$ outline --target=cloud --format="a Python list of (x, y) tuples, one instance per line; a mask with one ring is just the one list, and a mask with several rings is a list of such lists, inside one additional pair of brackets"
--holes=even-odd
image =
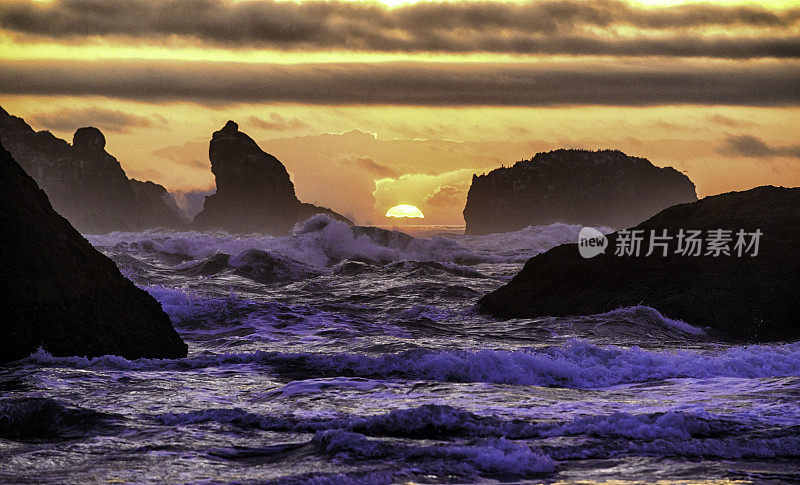
[(707, 116), (707, 120), (713, 123), (724, 126), (732, 128), (739, 128), (752, 126), (756, 125), (753, 122), (745, 120), (738, 119), (730, 117), (720, 114), (711, 114)]
[(466, 200), (466, 191), (464, 187), (460, 187), (453, 185), (446, 184), (438, 186), (433, 192), (426, 195), (424, 199), (425, 203), (430, 206), (440, 208), (447, 208), (455, 206), (460, 206), (462, 209)]
[(181, 145), (168, 146), (154, 150), (150, 153), (154, 156), (193, 169), (199, 169), (206, 171), (210, 171), (210, 162), (208, 158), (208, 142), (193, 141), (189, 141)]
[(289, 102), (319, 105), (530, 106), (586, 105), (644, 106), (686, 104), (705, 105), (787, 106), (800, 104), (800, 64), (793, 62), (762, 62), (750, 64), (675, 62), (626, 62), (619, 65), (607, 62), (478, 63), (349, 63), (271, 64), (215, 62), (140, 61), (124, 60), (85, 62), (49, 61), (0, 61), (0, 93), (14, 95), (102, 96), (155, 102), (188, 101), (209, 105), (257, 102)]
[(288, 131), (301, 129), (307, 127), (307, 124), (297, 118), (293, 118), (289, 119), (285, 118), (278, 113), (269, 113), (268, 119), (264, 119), (254, 116), (249, 117), (247, 121), (252, 125), (263, 130), (278, 131)]
[(379, 163), (369, 156), (363, 155), (346, 155), (336, 160), (338, 163), (349, 166), (357, 167), (379, 178), (392, 177), (396, 177), (400, 174), (396, 170), (388, 166)]
[[(630, 56), (652, 55), (742, 58), (755, 57), (799, 57), (800, 49), (795, 28), (800, 20), (800, 8), (777, 10), (759, 6), (737, 5), (689, 4), (653, 9), (618, 0), (546, 0), (523, 2), (424, 2), (391, 8), (374, 2), (288, 2), (267, 0), (242, 2), (215, 0), (58, 0), (46, 3), (29, 0), (6, 0), (0, 4), (0, 27), (11, 32), (64, 40), (86, 39), (92, 37), (117, 37), (156, 42), (163, 42), (175, 38), (219, 46), (282, 49), (429, 52), (494, 52), (580, 55), (595, 54)], [(734, 34), (737, 28), (747, 33), (739, 37)], [(628, 35), (617, 35), (621, 29)]]
[(800, 158), (800, 145), (788, 146), (772, 146), (761, 139), (751, 135), (744, 134), (740, 135), (730, 135), (725, 139), (724, 143), (718, 150), (720, 153), (731, 156), (755, 158), (766, 158), (781, 157)]
[(120, 133), (128, 132), (130, 128), (150, 127), (153, 123), (151, 119), (117, 110), (111, 110), (93, 107), (82, 109), (70, 109), (64, 108), (54, 111), (37, 113), (29, 116), (29, 121), (48, 130), (66, 132), (72, 132), (81, 127), (94, 126), (105, 132)]

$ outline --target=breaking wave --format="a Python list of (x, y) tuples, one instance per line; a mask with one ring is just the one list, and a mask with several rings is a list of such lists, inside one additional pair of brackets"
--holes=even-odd
[(716, 352), (683, 351), (665, 352), (650, 351), (635, 347), (599, 346), (580, 340), (572, 340), (565, 345), (521, 350), (461, 350), (455, 351), (418, 349), (400, 353), (383, 355), (261, 352), (199, 356), (176, 360), (160, 359), (142, 359), (131, 361), (113, 355), (89, 359), (80, 357), (54, 357), (41, 350), (20, 362), (38, 365), (52, 365), (85, 368), (105, 368), (139, 370), (178, 370), (242, 364), (259, 364), (272, 366), (279, 372), (300, 373), (308, 377), (333, 375), (358, 377), (415, 379), (450, 382), (479, 382), (576, 388), (594, 388), (672, 378), (709, 378), (722, 377), (745, 378), (800, 377), (800, 343), (773, 346), (759, 345), (732, 347)]
[(520, 262), (557, 245), (576, 241), (581, 226), (561, 224), (531, 227), (515, 233), (478, 236), (435, 237), (423, 239), (384, 229), (351, 227), (344, 223), (330, 219), (327, 215), (319, 214), (298, 225), (291, 236), (277, 237), (258, 235), (240, 236), (219, 232), (215, 233), (154, 231), (135, 233), (115, 233), (87, 236), (90, 242), (97, 247), (160, 253), (200, 262), (217, 254), (242, 255), (251, 250), (274, 253), (306, 265), (326, 267), (348, 260), (380, 264), (402, 261), (428, 261), (466, 265), (485, 263)]
[[(757, 438), (751, 442), (738, 438), (746, 433), (758, 433), (759, 429), (775, 429), (775, 423), (765, 420), (752, 419), (747, 425), (728, 417), (716, 415), (700, 409), (637, 414), (625, 413), (574, 418), (562, 421), (511, 419), (482, 416), (445, 405), (424, 405), (367, 417), (351, 416), (325, 419), (321, 418), (290, 416), (265, 416), (247, 412), (241, 409), (213, 409), (157, 416), (156, 421), (168, 426), (187, 426), (210, 422), (222, 423), (242, 428), (281, 432), (315, 433), (314, 440), (324, 445), (329, 452), (350, 454), (358, 458), (382, 458), (401, 452), (395, 445), (379, 440), (370, 440), (366, 437), (441, 440), (456, 438), (476, 439), (489, 446), (427, 447), (414, 449), (413, 453), (420, 455), (457, 457), (472, 459), (476, 450), (495, 457), (477, 466), (480, 471), (510, 471), (521, 475), (551, 470), (554, 463), (550, 457), (560, 460), (591, 456), (596, 458), (632, 454), (689, 456), (710, 455), (726, 458), (765, 457), (800, 457), (800, 436), (796, 435), (798, 420), (782, 427), (781, 435), (769, 440)], [(602, 444), (577, 448), (550, 444), (554, 439), (583, 436), (602, 440)], [(519, 440), (542, 440), (547, 456)]]

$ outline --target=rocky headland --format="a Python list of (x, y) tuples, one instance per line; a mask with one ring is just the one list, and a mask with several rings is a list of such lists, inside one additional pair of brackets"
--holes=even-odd
[(194, 219), (193, 227), (198, 230), (223, 230), (234, 233), (262, 233), (272, 235), (289, 235), (294, 225), (318, 214), (327, 214), (335, 219), (350, 223), (346, 218), (328, 209), (299, 201), (295, 193), (294, 186), (285, 167), (278, 159), (262, 150), (251, 137), (239, 130), (235, 122), (229, 120), (224, 127), (213, 134), (209, 150), (212, 171), (216, 181), (216, 192), (206, 197), (203, 209)]
[(11, 115), (0, 107), (0, 141), (22, 167), (46, 193), (54, 208), (82, 233), (105, 233), (115, 231), (137, 231), (157, 227), (181, 229), (187, 227), (187, 220), (177, 207), (169, 194), (162, 186), (152, 183), (129, 180), (117, 159), (105, 151), (106, 138), (101, 131), (93, 127), (80, 128), (74, 133), (72, 145), (46, 131), (35, 132), (22, 118)]

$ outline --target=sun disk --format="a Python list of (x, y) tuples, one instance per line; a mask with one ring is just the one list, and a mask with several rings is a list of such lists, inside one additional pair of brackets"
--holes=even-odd
[(388, 210), (385, 217), (408, 218), (424, 218), (423, 213), (416, 207), (412, 205), (406, 204), (402, 204), (393, 207)]

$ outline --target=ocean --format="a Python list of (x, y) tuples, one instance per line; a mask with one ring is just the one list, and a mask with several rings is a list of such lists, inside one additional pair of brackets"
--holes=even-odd
[(506, 234), (463, 237), (456, 226), (405, 227), (416, 239), (356, 237), (346, 225), (319, 216), (298, 227), (292, 236), (275, 237), (154, 231), (87, 236), (92, 244), (115, 261), (124, 274), (160, 302), (189, 347), (189, 357), (178, 360), (54, 357), (42, 351), (0, 369), (0, 483), (170, 482), (175, 483), (470, 483), (474, 482), (591, 483), (619, 480), (666, 483), (783, 482), (800, 480), (800, 342), (737, 346), (722, 342), (706, 329), (670, 319), (649, 307), (622, 308), (603, 315), (499, 321), (475, 311), (477, 298), (509, 281), (529, 258), (558, 244), (577, 241), (580, 226), (553, 224)]

